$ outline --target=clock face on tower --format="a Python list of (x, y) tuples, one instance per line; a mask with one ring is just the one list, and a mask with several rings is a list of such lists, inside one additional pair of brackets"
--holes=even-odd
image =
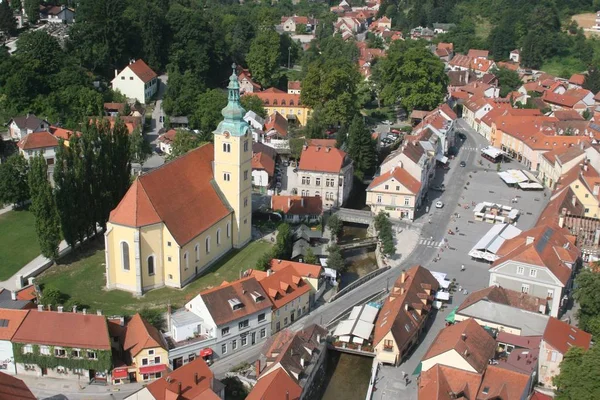
[(230, 137), (230, 133), (226, 131), (226, 132), (223, 133), (223, 134), (226, 139)]

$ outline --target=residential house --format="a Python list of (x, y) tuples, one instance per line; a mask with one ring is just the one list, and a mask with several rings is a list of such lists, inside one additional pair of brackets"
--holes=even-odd
[(455, 122), (457, 118), (456, 113), (445, 103), (425, 115), (421, 122), (413, 129), (412, 135), (418, 135), (423, 131), (427, 129), (431, 130), (439, 139), (438, 145), (438, 149), (436, 149), (436, 156), (440, 158), (448, 153), (451, 148), (455, 145)]
[(569, 88), (581, 88), (583, 85), (585, 81), (586, 75), (580, 74), (574, 74), (569, 78), (568, 82), (569, 84)]
[(66, 24), (70, 24), (74, 22), (76, 14), (74, 10), (64, 5), (58, 6), (43, 4), (39, 6), (40, 11), (39, 20), (43, 22), (54, 23)]
[(121, 383), (127, 380), (131, 382), (146, 382), (161, 378), (168, 373), (169, 367), (168, 345), (160, 332), (153, 326), (146, 321), (137, 313), (127, 323), (123, 330), (122, 347), (122, 356), (126, 366), (115, 368), (112, 372), (112, 378), (114, 383)]
[(572, 169), (578, 166), (578, 164), (584, 160), (586, 155), (583, 142), (581, 146), (565, 147), (558, 147), (555, 149), (541, 154), (539, 161), (539, 178), (549, 189), (555, 189), (558, 182), (561, 176)]
[(252, 147), (249, 135), (250, 127), (243, 119), (245, 113), (239, 101), (239, 88), (235, 72), (230, 78), (228, 106), (222, 111), (224, 119), (214, 132), (214, 143), (206, 144), (136, 179), (115, 209), (111, 212), (105, 233), (106, 261), (106, 286), (132, 292), (139, 295), (151, 289), (164, 286), (181, 288), (194, 279), (233, 248), (244, 247), (251, 239)]
[(472, 319), (467, 319), (441, 330), (438, 334), (422, 359), (421, 363), (423, 372), (427, 371), (432, 368), (437, 364), (455, 368), (478, 374), (482, 374), (485, 370), (489, 361), (494, 357), (495, 353), (496, 343), (493, 337), (482, 327)]
[(166, 132), (158, 136), (158, 146), (159, 150), (168, 155), (172, 153), (172, 148), (177, 132), (175, 129), (171, 129)]
[(566, 94), (559, 95), (549, 91), (545, 91), (541, 98), (553, 111), (558, 110), (574, 110), (581, 114), (589, 108), (584, 101), (578, 97), (564, 93)]
[(462, 369), (440, 364), (434, 366), (420, 374), (417, 382), (418, 386), (418, 400), (450, 400), (456, 395), (462, 395), (464, 399), (476, 399), (477, 394), (482, 378), (482, 374), (466, 371)]
[(252, 94), (260, 98), (266, 111), (269, 115), (277, 111), (287, 119), (291, 123), (297, 123), (301, 126), (305, 126), (312, 111), (310, 108), (302, 104), (300, 99), (300, 95), (296, 94), (288, 94), (288, 93), (275, 88), (270, 88), (260, 92)]
[(37, 398), (31, 391), (23, 381), (19, 379), (2, 372), (0, 372), (0, 400), (36, 400)]
[(435, 46), (434, 50), (434, 54), (441, 60), (446, 63), (450, 61), (454, 55), (454, 52), (453, 43), (448, 43), (440, 42)]
[(38, 118), (33, 114), (27, 114), (26, 116), (16, 117), (12, 118), (8, 123), (8, 131), (11, 139), (17, 141), (23, 139), (27, 135), (34, 132), (47, 131), (51, 125), (47, 121)]
[(459, 322), (471, 318), (481, 326), (517, 335), (527, 336), (543, 334), (549, 317), (545, 315), (547, 300), (543, 298), (538, 298), (522, 292), (508, 289), (498, 286), (493, 286), (470, 293), (455, 312), (455, 321)]
[(316, 21), (312, 18), (304, 16), (281, 16), (281, 27), (284, 32), (288, 32), (293, 34), (297, 32), (299, 25), (303, 25), (306, 29), (306, 32), (298, 32), (299, 33), (310, 33), (315, 29), (316, 25)]
[(495, 107), (481, 118), (478, 132), (489, 141), (493, 141), (492, 129), (495, 122), (498, 118), (505, 116), (518, 116), (522, 117), (541, 116), (540, 110), (536, 109), (521, 109), (506, 107)]
[(261, 136), (260, 141), (268, 146), (281, 151), (290, 149), (289, 145), (288, 128), (289, 124), (287, 119), (283, 115), (276, 111), (267, 117), (264, 123), (264, 135)]
[(463, 113), (463, 118), (474, 130), (479, 131), (479, 125), (483, 117), (497, 106), (505, 108), (509, 108), (511, 104), (505, 103), (497, 103), (484, 97), (473, 97), (464, 102)]
[(298, 192), (302, 197), (319, 196), (322, 198), (324, 208), (339, 207), (345, 203), (349, 196), (352, 188), (354, 167), (352, 161), (344, 151), (330, 146), (325, 147), (318, 145), (305, 145), (302, 151), (298, 167), (297, 188)]
[(346, 16), (339, 17), (334, 25), (334, 31), (340, 33), (344, 32), (348, 32), (352, 34), (361, 33), (365, 28), (364, 23), (359, 19), (354, 17)]
[(567, 230), (554, 225), (541, 224), (531, 229), (523, 232), (517, 236), (504, 242), (497, 253), (501, 258), (494, 262), (490, 268), (490, 285), (497, 285), (509, 289), (522, 292), (537, 297), (547, 299), (550, 316), (556, 317), (567, 302), (569, 292), (571, 288), (574, 275), (581, 265), (580, 252), (575, 245), (575, 239)]
[(263, 190), (271, 186), (273, 178), (275, 174), (275, 169), (277, 153), (276, 153), (275, 149), (258, 142), (253, 144), (252, 171), (252, 183), (254, 187), (258, 187)]
[(449, 79), (448, 90), (449, 94), (452, 94), (458, 89), (469, 84), (477, 79), (475, 73), (469, 70), (463, 70), (453, 71), (451, 70), (446, 72)]
[(401, 167), (394, 167), (385, 173), (375, 178), (371, 183), (367, 189), (367, 196), (366, 203), (371, 209), (372, 213), (377, 214), (381, 211), (385, 212), (392, 218), (414, 220), (417, 208), (420, 206), (420, 195), (422, 186), (420, 182), (408, 173), (408, 171)]
[(127, 107), (127, 103), (119, 103), (112, 102), (108, 103), (104, 103), (103, 106), (104, 111), (105, 115), (115, 117), (119, 115), (124, 115), (124, 113)]
[(574, 194), (578, 202), (582, 204), (583, 208), (583, 212), (582, 216), (587, 217), (596, 218), (600, 218), (600, 175), (594, 167), (593, 169), (589, 163), (585, 163), (581, 166), (577, 165), (562, 175), (559, 181), (559, 187), (569, 186), (571, 190)]
[(418, 342), (432, 311), (432, 304), (439, 286), (437, 279), (426, 269), (421, 266), (417, 265), (402, 273), (395, 283), (378, 314), (373, 335), (373, 345), (377, 360), (383, 363), (390, 364), (397, 366), (403, 361), (405, 357)]
[(520, 63), (520, 50), (516, 49), (514, 50), (512, 50), (509, 54), (509, 58), (512, 62), (516, 63)]
[[(112, 368), (111, 344), (108, 331), (106, 319), (103, 315), (93, 315), (76, 312), (63, 312), (62, 306), (58, 306), (58, 311), (44, 311), (43, 306), (39, 305), (37, 310), (30, 310), (22, 321), (12, 338), (15, 361), (17, 368), (17, 374), (73, 380), (87, 382), (108, 382), (109, 372)], [(39, 362), (40, 358), (46, 358), (45, 362)]]
[(517, 371), (497, 365), (489, 365), (486, 370), (477, 395), (477, 400), (491, 400), (500, 399), (513, 400), (527, 399), (532, 389), (534, 382), (530, 374)]
[(238, 80), (240, 88), (240, 94), (249, 93), (259, 92), (261, 90), (261, 86), (257, 83), (252, 80), (252, 75), (248, 69), (241, 69), (240, 67), (240, 71), (238, 75)]
[[(453, 58), (449, 61), (448, 65), (450, 69), (454, 71), (464, 70), (472, 70), (478, 77), (493, 70), (496, 65), (494, 61), (486, 58), (480, 57), (472, 57), (472, 55), (455, 54)], [(472, 49), (469, 53), (471, 54)]]
[(288, 81), (287, 89), (287, 93), (290, 94), (301, 94), (301, 81)]
[(170, 116), (169, 119), (169, 124), (171, 128), (176, 129), (178, 128), (187, 129), (189, 128), (189, 121), (187, 116)]
[[(17, 369), (15, 361), (13, 346), (11, 341), (15, 333), (22, 323), (28, 313), (28, 310), (12, 309), (6, 309), (0, 308), (0, 370), (5, 373), (11, 375), (17, 374)], [(0, 388), (0, 400), (2, 397)]]
[(28, 161), (32, 158), (39, 155), (43, 156), (46, 161), (47, 165), (52, 166), (54, 165), (56, 157), (56, 152), (59, 145), (59, 140), (57, 137), (46, 131), (41, 131), (37, 132), (34, 132), (27, 135), (17, 143), (19, 149), (19, 153)]
[(34, 285), (30, 285), (18, 290), (10, 290), (0, 287), (0, 309), (24, 310), (29, 309), (36, 308), (37, 299), (35, 287)]
[(311, 286), (311, 294), (313, 298), (323, 292), (325, 284), (324, 279), (321, 277), (323, 269), (320, 265), (308, 264), (306, 263), (289, 261), (285, 260), (273, 259), (270, 264), (270, 269), (275, 272), (285, 268), (290, 265), (292, 265), (300, 276)]
[(285, 221), (292, 223), (309, 222), (315, 222), (321, 219), (323, 212), (323, 199), (319, 196), (305, 196), (283, 195), (275, 195), (271, 197), (271, 209), (282, 212)]
[(215, 378), (214, 374), (203, 359), (195, 359), (194, 361), (150, 383), (138, 391), (126, 397), (127, 400), (225, 400), (225, 385)]
[(552, 390), (556, 388), (552, 382), (552, 378), (560, 373), (560, 364), (568, 350), (573, 347), (579, 347), (585, 350), (589, 349), (591, 342), (591, 335), (588, 333), (567, 323), (551, 317), (542, 338), (540, 349), (540, 358), (538, 378), (541, 385)]
[[(203, 291), (185, 305), (189, 317), (181, 323), (172, 320), (171, 337), (173, 341), (185, 343), (186, 339), (195, 337), (215, 339), (209, 345), (213, 355), (222, 358), (266, 340), (271, 335), (271, 309), (273, 305), (267, 294), (257, 280), (251, 276), (232, 282), (223, 282), (220, 286)], [(189, 348), (184, 346), (186, 353), (181, 355), (179, 351), (169, 350), (169, 356), (173, 363), (173, 368), (178, 367), (183, 360), (182, 356), (188, 357)], [(200, 342), (199, 347), (196, 351), (196, 358), (199, 350), (207, 347)]]
[(258, 380), (246, 398), (246, 400), (278, 400), (282, 399), (291, 400), (300, 400), (302, 392), (302, 389), (299, 385), (284, 369), (280, 368), (273, 373), (269, 374), (263, 378)]
[(292, 324), (298, 319), (307, 314), (310, 310), (310, 298), (312, 287), (302, 278), (300, 273), (295, 269), (294, 265), (287, 265), (286, 267), (279, 269), (275, 272), (269, 270), (266, 275), (258, 281), (272, 303), (273, 304), (271, 318), (271, 332), (278, 332), (282, 329)]
[(148, 103), (157, 91), (159, 83), (158, 76), (143, 60), (139, 59), (132, 62), (119, 72), (115, 69), (115, 77), (111, 82), (113, 90), (118, 91), (128, 98), (136, 100), (144, 104)]

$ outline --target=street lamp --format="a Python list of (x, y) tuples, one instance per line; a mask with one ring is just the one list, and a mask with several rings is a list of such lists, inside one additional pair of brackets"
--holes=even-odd
[(290, 69), (291, 53), (291, 46), (289, 46), (288, 49), (288, 70)]

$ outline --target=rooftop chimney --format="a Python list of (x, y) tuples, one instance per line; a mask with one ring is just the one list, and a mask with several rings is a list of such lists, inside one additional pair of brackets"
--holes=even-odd
[(330, 152), (331, 148), (332, 147), (327, 146), (329, 147), (326, 147), (326, 151), (327, 153)]
[(72, 309), (73, 314), (74, 313), (77, 313), (77, 305), (74, 305)]
[(63, 311), (63, 306), (58, 306), (57, 309), (58, 313), (62, 313)]
[(406, 280), (406, 273), (404, 270), (401, 275), (401, 283), (404, 283)]
[(305, 366), (305, 362), (304, 358), (300, 358), (300, 363), (302, 368), (306, 367)]
[(48, 311), (52, 311), (52, 306), (53, 305), (49, 304), (47, 306)]
[(267, 276), (271, 276), (273, 272), (271, 269), (268, 269), (267, 272)]
[(115, 69), (115, 79), (118, 75), (118, 71), (119, 70)]
[(260, 374), (261, 368), (261, 364), (260, 359), (257, 359), (255, 363), (255, 371), (257, 379)]
[(534, 241), (534, 237), (532, 236), (527, 236), (526, 239), (526, 245), (532, 244)]
[(405, 290), (404, 287), (401, 287), (400, 290), (400, 294), (403, 295)]
[(288, 208), (292, 208), (291, 207), (292, 200), (291, 197), (288, 197)]
[(194, 375), (194, 381), (195, 385), (198, 385), (199, 381), (198, 376), (198, 372), (195, 372)]
[(464, 332), (461, 336), (462, 340), (465, 341), (466, 341), (467, 337), (467, 336)]
[(14, 301), (18, 300), (17, 299), (17, 292), (15, 291), (11, 291), (11, 299)]
[(82, 312), (85, 316), (87, 313), (87, 309), (85, 308), (83, 308)]
[(178, 389), (177, 391), (178, 395), (181, 395), (181, 386), (182, 386), (181, 382), (178, 382)]
[(40, 304), (36, 307), (38, 307), (38, 311), (40, 312), (44, 311), (44, 306), (41, 304)]
[(102, 310), (97, 310), (97, 314), (98, 316), (102, 316)]
[(317, 334), (317, 342), (320, 343), (321, 341), (321, 335), (319, 334)]
[(405, 303), (404, 306), (405, 311), (408, 311), (409, 307), (408, 303)]
[(305, 201), (303, 197), (301, 199), (301, 207), (304, 207), (305, 205)]
[(577, 200), (575, 195), (573, 195), (572, 198), (572, 205), (575, 206), (576, 204), (576, 202)]

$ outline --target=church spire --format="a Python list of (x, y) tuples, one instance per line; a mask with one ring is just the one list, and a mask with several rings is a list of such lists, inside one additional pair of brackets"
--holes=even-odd
[(236, 66), (235, 62), (232, 66), (232, 73), (229, 79), (228, 92), (228, 103), (226, 107), (222, 110), (222, 114), (225, 119), (231, 121), (238, 121), (242, 120), (244, 115), (245, 115), (245, 111), (241, 105), (240, 100), (240, 91), (238, 79), (236, 71)]

